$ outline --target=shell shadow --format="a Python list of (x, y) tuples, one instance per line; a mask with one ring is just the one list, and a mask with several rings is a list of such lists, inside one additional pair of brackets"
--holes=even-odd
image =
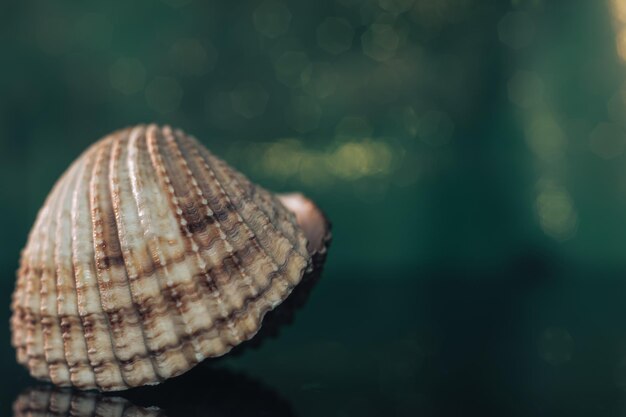
[(181, 377), (155, 387), (143, 387), (120, 393), (115, 395), (55, 388), (50, 386), (40, 386), (28, 388), (13, 403), (13, 416), (53, 415), (59, 417), (91, 417), (95, 415), (102, 417), (167, 417), (213, 415), (225, 415), (237, 417), (265, 415), (288, 417), (295, 415), (289, 402), (271, 388), (256, 380), (242, 374), (225, 369), (216, 369), (199, 366)]

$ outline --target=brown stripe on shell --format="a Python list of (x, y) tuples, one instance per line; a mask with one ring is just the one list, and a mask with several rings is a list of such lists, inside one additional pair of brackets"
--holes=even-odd
[(242, 255), (236, 257), (244, 268), (255, 278), (257, 288), (267, 288), (273, 279), (281, 280), (282, 269), (260, 244), (257, 237), (244, 221), (240, 214), (235, 211), (230, 199), (216, 178), (214, 173), (199, 153), (196, 148), (190, 146), (189, 141), (185, 141), (177, 131), (176, 139), (177, 145), (185, 159), (190, 170), (195, 177), (202, 193), (202, 204), (208, 205), (207, 210), (211, 211), (233, 249)]
[[(34, 268), (30, 268), (25, 278), (26, 282), (24, 301), (24, 307), (26, 311), (24, 319), (26, 326), (26, 347), (27, 363), (32, 375), (37, 378), (48, 379), (49, 375), (47, 363), (43, 358), (44, 351), (43, 346), (43, 330), (42, 323), (36, 319), (36, 313), (40, 307), (40, 277), (35, 274)], [(50, 208), (47, 204), (40, 214), (41, 221), (36, 230), (32, 247), (32, 252), (27, 262), (32, 265), (41, 265), (43, 254), (43, 242), (45, 238), (45, 230), (49, 226)]]
[[(286, 237), (272, 224), (267, 216), (253, 201), (246, 199), (245, 194), (240, 184), (230, 176), (224, 168), (225, 164), (206, 149), (198, 146), (199, 151), (207, 165), (215, 175), (216, 180), (222, 187), (224, 193), (232, 205), (230, 210), (237, 211), (244, 221), (253, 231), (268, 254), (272, 254), (275, 261), (282, 269), (286, 269), (288, 277), (292, 280), (300, 274), (299, 268), (308, 262), (307, 258), (300, 255)], [(186, 138), (197, 143), (197, 139), (188, 137)]]
[(39, 313), (42, 317), (43, 336), (45, 359), (48, 364), (50, 380), (56, 385), (67, 386), (71, 383), (70, 379), (69, 368), (66, 361), (60, 320), (58, 316), (57, 301), (57, 280), (54, 259), (55, 234), (49, 231), (56, 230), (59, 213), (62, 201), (57, 195), (66, 193), (69, 181), (61, 181), (53, 194), (49, 206), (51, 210), (46, 236), (43, 262), (37, 274), (41, 277), (41, 287), (40, 292), (41, 296)]
[(42, 306), (49, 307), (56, 313), (56, 300), (53, 295), (56, 289), (55, 277), (57, 272), (53, 270), (53, 250), (55, 242), (51, 232), (51, 226), (58, 221), (58, 216), (59, 207), (52, 203), (59, 200), (58, 196), (65, 192), (68, 186), (68, 180), (75, 172), (79, 162), (75, 162), (62, 176), (56, 183), (49, 197), (40, 212), (38, 224), (33, 228), (32, 239), (27, 245), (25, 253), (34, 252), (35, 248), (41, 249), (37, 256), (24, 256), (21, 271), (26, 285), (20, 315), (27, 330), (24, 348), (18, 347), (18, 361), (21, 355), (26, 362), (32, 375), (41, 379), (52, 380), (59, 384), (67, 384), (67, 366), (48, 368), (45, 360), (39, 359), (43, 350), (44, 356), (64, 353), (63, 345), (48, 337), (53, 335), (51, 327), (60, 324), (55, 320), (42, 321), (38, 319)]
[[(140, 318), (133, 303), (124, 261), (121, 250), (115, 216), (112, 204), (108, 178), (110, 165), (112, 143), (110, 140), (99, 152), (90, 184), (90, 194), (96, 270), (102, 308), (107, 316), (116, 357), (119, 361), (123, 377), (127, 386), (139, 386), (157, 379), (155, 368), (148, 354)], [(130, 358), (142, 356), (143, 360), (129, 363)], [(128, 130), (119, 132), (116, 136), (128, 135)]]
[[(243, 303), (238, 300), (246, 295), (241, 295), (234, 291), (231, 282), (240, 279), (239, 272), (232, 268), (228, 269), (227, 256), (232, 255), (232, 247), (226, 242), (226, 238), (218, 223), (214, 222), (211, 228), (204, 227), (194, 233), (186, 227), (191, 223), (199, 224), (203, 218), (199, 213), (199, 208), (195, 206), (190, 187), (197, 181), (186, 172), (187, 168), (176, 164), (185, 165), (179, 152), (159, 152), (159, 148), (167, 148), (163, 135), (156, 132), (153, 126), (150, 145), (150, 150), (155, 168), (159, 167), (159, 175), (169, 192), (173, 211), (181, 227), (187, 246), (193, 250), (200, 272), (208, 269), (207, 276), (212, 278), (215, 287), (209, 296), (213, 296), (216, 303), (218, 316), (225, 319), (231, 310)], [(236, 327), (229, 325), (224, 336), (228, 343), (234, 345), (241, 343), (242, 336)], [(200, 252), (200, 247), (207, 247), (208, 242), (212, 242), (211, 249)], [(192, 192), (197, 194), (197, 189)]]
[[(113, 220), (107, 235), (107, 241), (114, 242), (107, 246), (108, 253), (121, 254), (124, 264), (124, 269), (111, 270), (110, 284), (111, 296), (106, 298), (112, 302), (109, 308), (105, 307), (105, 311), (109, 311), (110, 321), (116, 323), (118, 318), (114, 315), (116, 311), (120, 311), (120, 302), (131, 300), (127, 305), (135, 311), (142, 337), (143, 345), (150, 360), (154, 377), (153, 382), (162, 380), (157, 370), (156, 355), (151, 355), (149, 337), (152, 337), (146, 333), (144, 314), (146, 307), (137, 303), (137, 297), (141, 296), (144, 286), (136, 276), (133, 261), (128, 256), (124, 257), (124, 239), (125, 233), (122, 222), (124, 217), (118, 204), (120, 184), (119, 175), (117, 171), (124, 146), (132, 129), (128, 128), (122, 135), (111, 138), (111, 149), (109, 162), (108, 183), (109, 202), (113, 213)], [(135, 279), (130, 280), (131, 274), (135, 274)], [(128, 292), (128, 297), (124, 290)]]
[(259, 239), (261, 245), (265, 248), (267, 253), (271, 253), (276, 263), (280, 265), (285, 264), (286, 276), (292, 286), (296, 286), (302, 277), (310, 259), (298, 253), (286, 237), (273, 225), (267, 216), (253, 201), (247, 200), (240, 184), (228, 176), (228, 172), (223, 169), (225, 165), (205, 148), (198, 144), (197, 139), (190, 137), (183, 137), (196, 144), (197, 148), (207, 164), (215, 174), (216, 179), (220, 183), (237, 211)]
[[(197, 150), (205, 150), (200, 146), (193, 146), (193, 140), (188, 140), (179, 130), (176, 136), (180, 148), (186, 156), (186, 160), (191, 164), (194, 159), (198, 162), (200, 172), (207, 176), (198, 182), (203, 186), (211, 185), (215, 187), (214, 191), (209, 191), (206, 195), (218, 195), (226, 210), (221, 217), (218, 209), (213, 208), (217, 219), (222, 221), (229, 218), (228, 213), (235, 213), (241, 231), (248, 235), (247, 243), (254, 243), (247, 248), (261, 250), (265, 253), (264, 260), (273, 262), (273, 272), (271, 276), (271, 284), (260, 290), (264, 295), (264, 302), (259, 307), (261, 320), (265, 313), (273, 308), (283, 300), (291, 291), (294, 285), (301, 280), (305, 268), (309, 260), (305, 258), (298, 269), (297, 265), (294, 269), (285, 268), (290, 260), (285, 259), (284, 263), (277, 267), (274, 257), (258, 242), (249, 226), (240, 213), (235, 210), (231, 198), (226, 192), (213, 170)], [(298, 255), (291, 251), (292, 259), (297, 260)], [(286, 280), (284, 276), (290, 273), (295, 274)], [(189, 157), (189, 153), (195, 153), (195, 158)], [(241, 256), (237, 259), (248, 259)], [(264, 263), (259, 261), (259, 265)], [(185, 152), (187, 147), (189, 151)], [(283, 205), (279, 206), (284, 209)], [(258, 276), (263, 274), (255, 274)]]
[(23, 294), (24, 279), (21, 271), (21, 266), (17, 274), (18, 278), (17, 279), (16, 288), (13, 294), (11, 306), (12, 313), (10, 321), (11, 339), (11, 344), (16, 350), (16, 358), (17, 362), (23, 365), (26, 364), (27, 359), (25, 345), (25, 335), (24, 328), (25, 312), (21, 305)]
[(26, 279), (30, 266), (28, 262), (32, 248), (33, 239), (41, 221), (41, 215), (43, 208), (38, 211), (35, 223), (29, 234), (26, 247), (21, 251), (20, 264), (17, 274), (16, 286), (12, 295), (12, 301), (11, 305), (12, 315), (10, 320), (11, 334), (11, 344), (16, 350), (16, 358), (18, 362), (23, 365), (27, 365), (26, 340), (26, 310), (24, 306)]
[(260, 209), (267, 215), (270, 220), (294, 246), (297, 252), (304, 256), (308, 255), (306, 247), (307, 243), (306, 237), (302, 231), (298, 226), (294, 213), (283, 208), (282, 203), (271, 193), (262, 187), (253, 185), (243, 174), (234, 170), (218, 159), (218, 161), (234, 180), (239, 183), (246, 198), (253, 200)]
[[(194, 173), (192, 160), (187, 158), (170, 128), (163, 129), (167, 139), (167, 146), (171, 153), (180, 164), (171, 168), (172, 173), (178, 171), (186, 174), (178, 183), (179, 194), (184, 196), (187, 209), (183, 214), (188, 222), (197, 223), (203, 225), (212, 225), (219, 235), (223, 253), (227, 254), (221, 263), (230, 270), (229, 279), (225, 284), (225, 291), (230, 294), (232, 302), (230, 307), (236, 310), (242, 308), (245, 299), (249, 297), (256, 297), (259, 291), (250, 275), (257, 272), (250, 269), (251, 249), (258, 248), (258, 244), (252, 234), (239, 233), (239, 228), (224, 229), (223, 224), (229, 221), (232, 225), (237, 222), (238, 213), (225, 211), (223, 207), (217, 207), (218, 213), (225, 213), (219, 220), (210, 205), (209, 200), (215, 201), (214, 194), (206, 195), (200, 184), (207, 178), (195, 177), (202, 174), (196, 168)], [(206, 245), (207, 238), (204, 227), (199, 227), (194, 236), (201, 245)], [(260, 254), (257, 260), (262, 263), (265, 258)], [(267, 275), (276, 270), (271, 265)]]
[[(219, 261), (214, 258), (206, 258), (201, 255), (200, 251), (206, 247), (211, 247), (220, 241), (219, 231), (214, 229), (210, 243), (194, 239), (193, 234), (187, 227), (189, 218), (185, 218), (176, 190), (180, 190), (180, 185), (177, 176), (169, 177), (167, 166), (172, 156), (165, 158), (159, 148), (158, 138), (161, 136), (153, 125), (149, 139), (149, 152), (154, 167), (163, 187), (167, 190), (172, 213), (180, 231), (179, 237), (175, 240), (187, 254), (191, 252), (189, 266), (193, 272), (193, 276), (199, 284), (199, 293), (207, 306), (209, 314), (206, 329), (209, 330), (213, 326), (210, 322), (228, 317), (228, 308), (222, 294), (220, 283), (224, 279)], [(214, 356), (223, 354), (231, 345), (240, 342), (241, 335), (230, 326), (220, 332), (221, 337), (216, 346), (208, 346), (209, 349), (204, 352), (205, 356)]]
[(302, 232), (297, 226), (295, 215), (284, 208), (277, 198), (262, 187), (253, 185), (243, 174), (234, 170), (230, 167), (221, 159), (215, 158), (216, 162), (226, 174), (228, 177), (234, 179), (231, 182), (238, 185), (245, 199), (252, 201), (267, 217), (272, 225), (289, 241), (297, 252), (304, 257), (308, 256), (306, 248), (306, 238)]
[[(178, 343), (178, 333), (176, 329), (177, 318), (169, 312), (167, 303), (158, 280), (152, 279), (141, 280), (145, 270), (152, 268), (152, 257), (144, 239), (144, 231), (138, 213), (145, 207), (137, 206), (133, 188), (130, 177), (128, 143), (130, 138), (122, 137), (114, 141), (111, 160), (110, 181), (112, 198), (119, 238), (129, 280), (132, 297), (142, 321), (148, 352), (154, 352), (154, 362), (156, 371), (160, 378), (168, 378), (191, 367), (183, 352), (178, 351), (165, 354), (156, 354), (163, 346)], [(140, 126), (132, 130), (131, 135), (142, 135), (144, 128)]]
[(114, 360), (113, 343), (110, 335), (107, 317), (102, 310), (94, 258), (94, 250), (89, 193), (89, 185), (98, 152), (101, 146), (85, 157), (86, 162), (80, 169), (78, 173), (78, 180), (73, 190), (72, 199), (72, 220), (71, 224), (72, 246), (72, 259), (79, 316), (83, 327), (85, 340), (87, 345), (87, 354), (94, 371), (97, 386), (101, 389), (108, 390), (126, 388), (119, 366)]
[[(139, 209), (139, 218), (144, 231), (144, 238), (152, 257), (152, 263), (157, 270), (156, 276), (169, 307), (174, 324), (174, 330), (179, 341), (199, 327), (206, 326), (205, 322), (210, 322), (210, 317), (200, 302), (198, 292), (186, 262), (171, 264), (164, 263), (167, 257), (180, 257), (185, 251), (180, 241), (179, 226), (171, 212), (168, 202), (167, 192), (157, 178), (160, 174), (158, 166), (154, 165), (150, 143), (153, 129), (149, 127), (138, 134), (132, 136), (129, 145), (129, 166), (134, 198)], [(185, 345), (184, 353), (188, 364), (192, 365), (204, 359), (202, 348), (194, 338)], [(143, 189), (163, 191), (148, 193), (142, 192)]]
[(55, 235), (54, 261), (56, 266), (57, 314), (61, 317), (60, 324), (63, 337), (64, 351), (70, 374), (71, 384), (82, 389), (96, 388), (93, 370), (87, 360), (87, 347), (82, 324), (78, 316), (78, 308), (74, 277), (74, 270), (72, 261), (71, 222), (71, 204), (70, 191), (74, 189), (77, 179), (77, 173), (86, 161), (82, 158), (78, 158), (76, 167), (66, 179), (68, 185), (63, 194), (59, 197), (62, 203), (57, 214), (57, 221)]
[(12, 298), (12, 316), (10, 322), (12, 335), (11, 342), (16, 349), (16, 359), (21, 365), (26, 365), (28, 360), (26, 349), (26, 313), (25, 302), (27, 277), (30, 272), (31, 268), (29, 264), (33, 247), (33, 240), (41, 222), (41, 212), (44, 210), (40, 210), (35, 223), (29, 234), (27, 246), (22, 250), (20, 262), (20, 268), (18, 269), (16, 286)]
[[(233, 325), (239, 328), (250, 328), (250, 322), (257, 323), (270, 308), (271, 306), (268, 302), (268, 296), (270, 300), (278, 296), (285, 296), (286, 287), (277, 284), (277, 280), (273, 280), (269, 285), (261, 290), (256, 296), (252, 296), (246, 299), (243, 306), (240, 310), (233, 311), (229, 317), (215, 319), (213, 325), (209, 328), (201, 328), (189, 335), (186, 335), (181, 338), (179, 343), (164, 346), (156, 351), (152, 351), (145, 355), (138, 354), (121, 363), (135, 363), (136, 361), (145, 359), (152, 355), (161, 355), (169, 353), (174, 350), (179, 351), (184, 344), (189, 344), (192, 339), (207, 334), (211, 338), (220, 338), (220, 333), (229, 326)], [(80, 323), (81, 318), (77, 315), (73, 316), (62, 316), (58, 318), (64, 323)], [(155, 312), (155, 317), (150, 320), (159, 319), (166, 312)], [(90, 364), (89, 360), (86, 358), (79, 363), (85, 366)], [(225, 353), (234, 346), (226, 346), (221, 353)], [(121, 315), (125, 314), (125, 310), (121, 310), (113, 314)], [(247, 337), (252, 337), (258, 329), (255, 329), (255, 331), (247, 334)], [(45, 320), (45, 317), (39, 317), (35, 315), (36, 320)], [(141, 320), (145, 320), (146, 316), (140, 316)], [(45, 356), (38, 356), (37, 359), (43, 359)], [(64, 332), (71, 331), (68, 329), (64, 329)]]

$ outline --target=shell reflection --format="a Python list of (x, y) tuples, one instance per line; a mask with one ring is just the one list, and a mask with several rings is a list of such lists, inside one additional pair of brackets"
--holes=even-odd
[(132, 417), (136, 416), (153, 417), (223, 416), (244, 417), (263, 415), (279, 417), (294, 417), (294, 412), (290, 403), (272, 388), (259, 381), (244, 374), (224, 368), (216, 368), (208, 366), (199, 366), (179, 378), (173, 379), (155, 387), (144, 387), (128, 391), (118, 397), (96, 392), (87, 392), (49, 386), (32, 387), (24, 391), (13, 403), (13, 417), (33, 417), (45, 416), (66, 417)]
[(13, 405), (13, 417), (37, 417), (41, 416), (74, 417), (166, 417), (162, 411), (154, 407), (146, 408), (137, 406), (125, 399), (118, 397), (110, 397), (88, 392), (75, 392), (68, 390), (59, 390), (51, 388), (40, 387), (28, 389), (17, 398)]

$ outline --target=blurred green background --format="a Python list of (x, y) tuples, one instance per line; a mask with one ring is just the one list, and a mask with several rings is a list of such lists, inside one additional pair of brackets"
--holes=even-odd
[[(413, 415), (463, 411), (474, 405), (508, 415), (623, 414), (626, 384), (626, 243), (626, 0), (385, 0), (251, 1), (149, 0), (114, 1), (1, 1), (0, 6), (0, 237), (1, 322), (6, 323), (19, 253), (46, 194), (70, 162), (94, 140), (120, 127), (153, 121), (182, 128), (255, 181), (275, 191), (299, 190), (316, 200), (333, 222), (334, 240), (324, 275), (305, 309), (282, 337), (227, 364), (265, 382), (287, 399), (296, 415)], [(14, 362), (7, 326), (1, 328), (0, 365), (20, 382), (7, 385), (0, 398), (5, 413), (17, 392), (32, 382)]]

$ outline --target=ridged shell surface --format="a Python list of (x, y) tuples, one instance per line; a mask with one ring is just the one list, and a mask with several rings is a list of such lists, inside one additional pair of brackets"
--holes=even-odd
[(282, 302), (299, 282), (311, 262), (306, 239), (293, 214), (271, 193), (249, 182), (244, 176), (213, 155), (195, 139), (178, 130), (142, 125), (113, 133), (91, 146), (72, 164), (55, 185), (39, 213), (22, 254), (12, 306), (12, 342), (17, 351), (18, 361), (26, 366), (34, 377), (62, 386), (111, 391), (152, 384), (183, 373), (206, 358), (219, 356), (258, 333), (264, 314)]

